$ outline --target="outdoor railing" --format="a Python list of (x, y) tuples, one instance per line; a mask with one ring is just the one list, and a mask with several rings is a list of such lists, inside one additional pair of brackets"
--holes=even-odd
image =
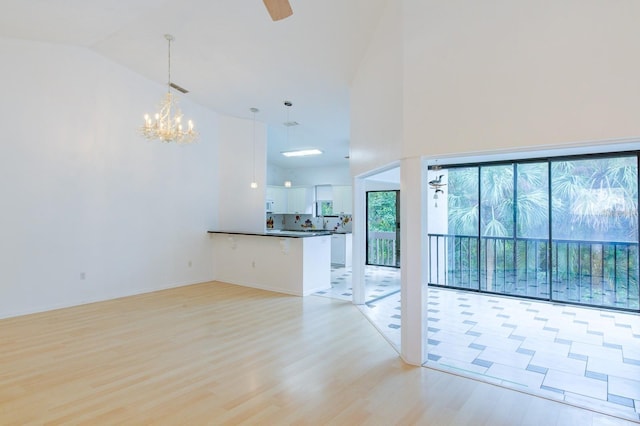
[(389, 266), (398, 266), (398, 257), (395, 232), (368, 232), (367, 251), (367, 263), (372, 265)]
[(485, 237), (443, 234), (429, 234), (429, 280), (430, 284), (494, 293), (523, 296), (548, 300), (639, 311), (638, 243), (605, 241), (552, 240), (550, 247), (548, 239), (502, 237)]

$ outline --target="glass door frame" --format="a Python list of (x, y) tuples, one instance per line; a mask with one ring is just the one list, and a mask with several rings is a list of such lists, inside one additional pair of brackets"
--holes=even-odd
[[(466, 164), (457, 164), (449, 166), (440, 166), (448, 169), (468, 167), (478, 167), (478, 193), (480, 198), (480, 189), (481, 181), (480, 176), (482, 168), (499, 165), (514, 165), (514, 184), (515, 194), (513, 198), (517, 199), (517, 177), (518, 165), (523, 164), (541, 162), (546, 162), (548, 175), (547, 190), (549, 196), (548, 207), (548, 224), (549, 228), (546, 260), (547, 265), (548, 295), (544, 297), (539, 297), (517, 294), (511, 295), (518, 298), (544, 300), (562, 303), (632, 312), (640, 312), (640, 308), (636, 309), (631, 307), (614, 306), (597, 303), (576, 302), (555, 297), (554, 293), (558, 284), (558, 264), (559, 252), (553, 251), (554, 243), (559, 241), (554, 238), (553, 225), (554, 219), (552, 197), (552, 186), (553, 182), (552, 171), (552, 163), (561, 162), (622, 157), (635, 157), (637, 178), (636, 183), (640, 189), (640, 151), (622, 151), (616, 152), (600, 153), (524, 159), (518, 159)], [(492, 294), (504, 294), (502, 293), (480, 288), (476, 289), (447, 284), (434, 283), (430, 282), (429, 285), (453, 288), (469, 291)], [(636, 267), (640, 262), (637, 248), (635, 253), (631, 255)], [(637, 247), (640, 243), (640, 226), (636, 225), (638, 237), (636, 241), (631, 243)], [(640, 203), (640, 190), (637, 191), (635, 202), (637, 207)], [(617, 253), (616, 242), (612, 242), (614, 260)], [(477, 237), (478, 245), (483, 237), (479, 229)], [(640, 279), (637, 268), (634, 274), (637, 283)], [(478, 267), (481, 267), (480, 250), (478, 248)], [(478, 271), (479, 278), (482, 271)], [(629, 252), (624, 255), (629, 257)], [(514, 236), (518, 231), (514, 230)], [(625, 268), (629, 269), (629, 263)], [(431, 234), (427, 237), (431, 239)], [(514, 219), (516, 214), (514, 210)]]
[[(400, 258), (401, 254), (400, 247), (400, 190), (371, 190), (365, 192), (365, 211), (366, 247), (365, 265), (374, 266), (382, 266), (387, 267), (400, 268)], [(370, 243), (369, 208), (369, 194), (372, 193), (395, 193), (395, 218), (394, 222), (395, 240), (393, 256), (395, 260), (395, 264), (390, 264), (370, 263), (370, 256), (371, 250)]]

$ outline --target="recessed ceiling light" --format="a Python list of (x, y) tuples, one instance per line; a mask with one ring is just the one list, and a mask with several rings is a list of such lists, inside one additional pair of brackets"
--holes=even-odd
[(282, 155), (288, 157), (309, 156), (322, 154), (322, 151), (318, 149), (306, 149), (302, 150), (290, 151), (282, 152)]

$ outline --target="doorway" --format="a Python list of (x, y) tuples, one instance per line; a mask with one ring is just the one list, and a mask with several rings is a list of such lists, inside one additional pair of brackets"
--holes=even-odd
[(366, 264), (374, 266), (386, 266), (400, 268), (400, 262), (400, 194), (400, 190), (384, 190), (382, 191), (367, 191), (366, 196), (366, 231), (367, 235), (366, 246)]

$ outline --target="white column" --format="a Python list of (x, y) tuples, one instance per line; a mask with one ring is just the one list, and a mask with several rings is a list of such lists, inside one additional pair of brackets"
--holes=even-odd
[(425, 261), (427, 253), (426, 234), (426, 171), (422, 166), (421, 158), (409, 158), (401, 160), (400, 171), (400, 206), (401, 270), (401, 355), (404, 361), (413, 365), (422, 365), (426, 360), (426, 328), (427, 266)]
[(364, 281), (366, 256), (366, 222), (365, 183), (363, 178), (355, 177), (353, 184), (353, 209), (352, 246), (352, 300), (354, 304), (365, 304), (365, 285)]

